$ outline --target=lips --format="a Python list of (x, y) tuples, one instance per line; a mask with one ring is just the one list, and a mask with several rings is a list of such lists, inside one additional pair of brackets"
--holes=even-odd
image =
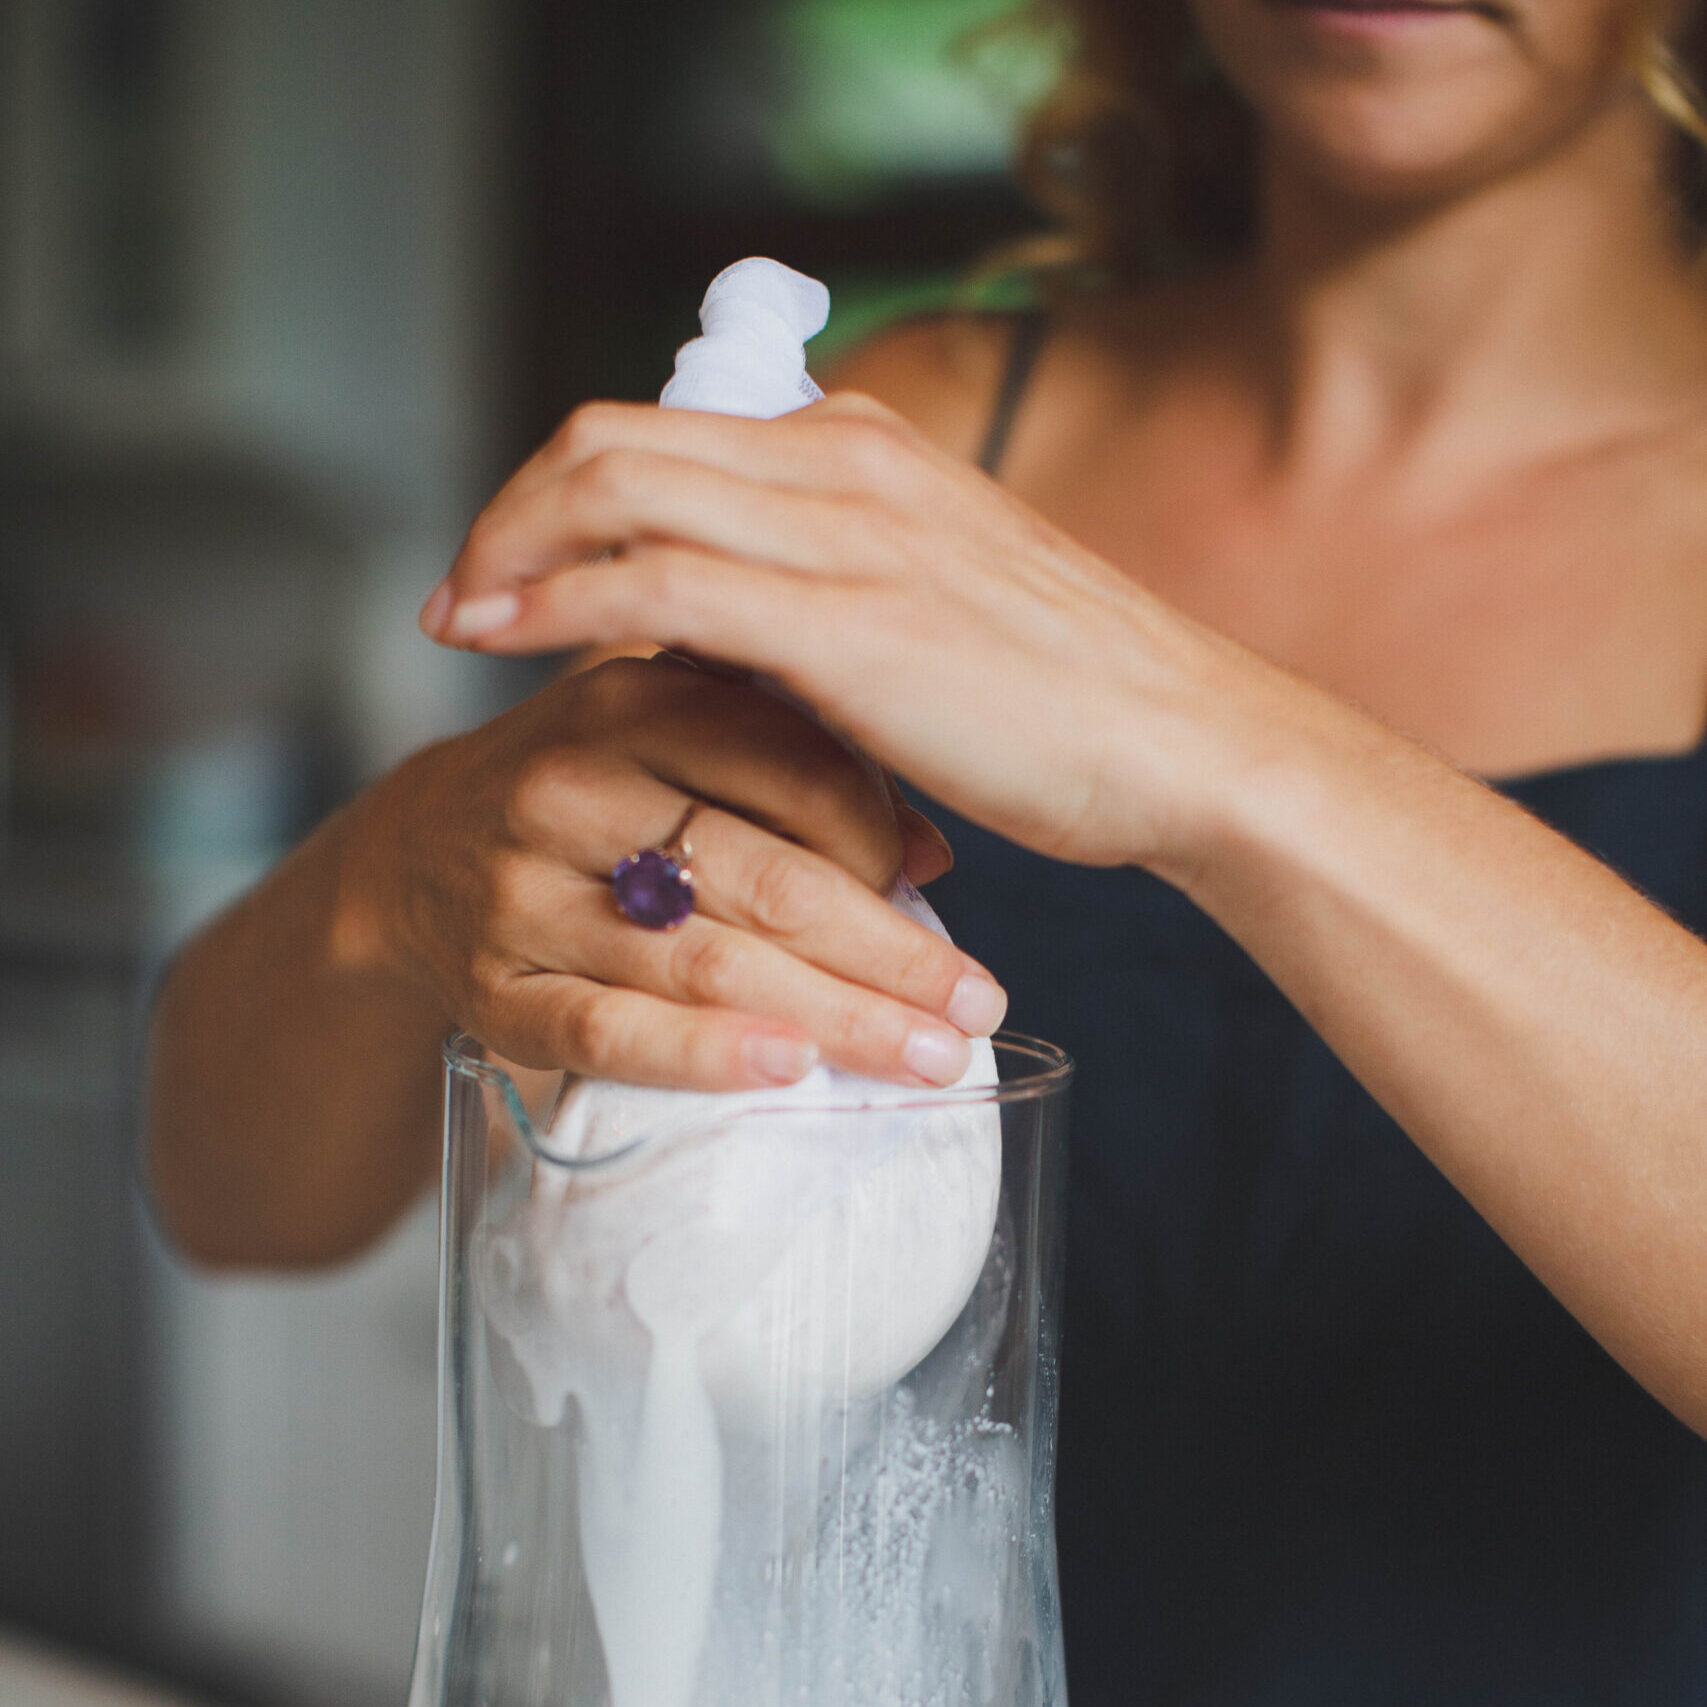
[(1472, 15), (1497, 21), (1504, 15), (1498, 6), (1467, 0), (1463, 3), (1444, 3), (1440, 0), (1270, 0), (1270, 4), (1279, 4), (1293, 9), (1367, 16), (1427, 16)]

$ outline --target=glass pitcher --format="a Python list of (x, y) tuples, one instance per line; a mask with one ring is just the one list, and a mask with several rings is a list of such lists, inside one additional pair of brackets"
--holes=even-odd
[(1065, 1697), (1052, 1514), (1068, 1059), (1054, 1047), (1012, 1035), (995, 1039), (996, 1084), (809, 1109), (690, 1099), (693, 1120), (617, 1122), (564, 1147), (567, 1076), (519, 1069), (462, 1035), (447, 1043), (446, 1147), (442, 1219), (439, 1492), (410, 1707), (1062, 1707)]

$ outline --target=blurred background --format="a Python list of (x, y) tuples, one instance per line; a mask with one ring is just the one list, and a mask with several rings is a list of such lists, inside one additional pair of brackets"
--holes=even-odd
[(137, 1190), (134, 1075), (149, 985), (176, 940), (252, 879), (327, 808), (423, 740), (488, 716), (537, 684), (541, 667), (455, 657), (419, 639), (413, 617), (486, 494), (571, 405), (589, 396), (655, 397), (712, 273), (743, 254), (768, 253), (827, 279), (837, 306), (813, 362), (892, 317), (946, 301), (969, 263), (1031, 222), (1004, 172), (1016, 115), (1050, 75), (1047, 39), (986, 28), (997, 0), (0, 0), (0, 1698), (9, 1707), (92, 1707), (146, 1698), (283, 1707), (367, 1707), (404, 1701), (431, 1518), (435, 1422), (436, 1223), (429, 1203), (369, 1260), (327, 1276), (211, 1280), (180, 1267), (152, 1233)]

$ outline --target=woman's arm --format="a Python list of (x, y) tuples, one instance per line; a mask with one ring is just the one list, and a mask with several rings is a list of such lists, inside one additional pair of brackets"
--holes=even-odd
[(310, 1264), (352, 1255), (380, 1234), (417, 1197), (435, 1169), (438, 1094), (437, 1045), (449, 1029), (449, 1016), (430, 992), (340, 950), (339, 870), (364, 808), (357, 805), (325, 824), (258, 886), (181, 950), (162, 985), (152, 1020), (147, 1082), (147, 1155), (153, 1199), (166, 1230), (185, 1253), (206, 1264)]
[(1230, 764), (1217, 780), (1218, 811), (1200, 824), (1179, 875), (1186, 892), (1241, 941), (1377, 1100), (1599, 1342), (1679, 1417), (1707, 1434), (1707, 947), (1581, 850), (1503, 798), (1421, 750), (1304, 691), (1264, 736), (1261, 762)]
[[(1707, 948), (1578, 849), (1490, 791), (1343, 704), (1179, 615), (867, 399), (836, 398), (785, 422), (751, 423), (602, 405), (582, 412), (489, 512), (454, 571), (443, 638), (507, 652), (642, 633), (772, 673), (881, 759), (957, 810), (1034, 849), (1084, 863), (1141, 863), (1184, 889), (1245, 945), (1408, 1132), (1613, 1355), (1686, 1420), (1707, 1431)], [(621, 555), (588, 567), (585, 554), (612, 545)]]
[[(1005, 1004), (999, 988), (966, 956), (901, 916), (883, 898), (903, 864), (921, 881), (943, 870), (948, 855), (917, 823), (899, 824), (881, 780), (811, 721), (771, 696), (672, 661), (623, 659), (560, 682), (486, 727), (418, 754), (328, 822), (266, 880), (184, 949), (165, 980), (154, 1021), (149, 1076), (149, 1161), (164, 1223), (189, 1255), (214, 1263), (314, 1263), (353, 1253), (386, 1228), (432, 1176), (438, 1151), (439, 1041), (460, 1024), (518, 1063), (713, 1090), (793, 1082), (818, 1059), (917, 1085), (951, 1082), (967, 1063), (966, 1033), (993, 1030)], [(677, 931), (649, 932), (620, 917), (605, 879), (623, 854), (668, 837), (691, 798), (706, 801), (692, 821), (697, 910)]]

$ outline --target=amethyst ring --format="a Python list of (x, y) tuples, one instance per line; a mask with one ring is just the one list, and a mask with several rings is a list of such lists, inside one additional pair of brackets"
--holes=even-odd
[(692, 850), (684, 835), (701, 802), (692, 800), (671, 834), (663, 843), (628, 854), (615, 868), (611, 879), (617, 906), (629, 920), (649, 930), (669, 930), (681, 925), (695, 909), (695, 893), (691, 868)]

